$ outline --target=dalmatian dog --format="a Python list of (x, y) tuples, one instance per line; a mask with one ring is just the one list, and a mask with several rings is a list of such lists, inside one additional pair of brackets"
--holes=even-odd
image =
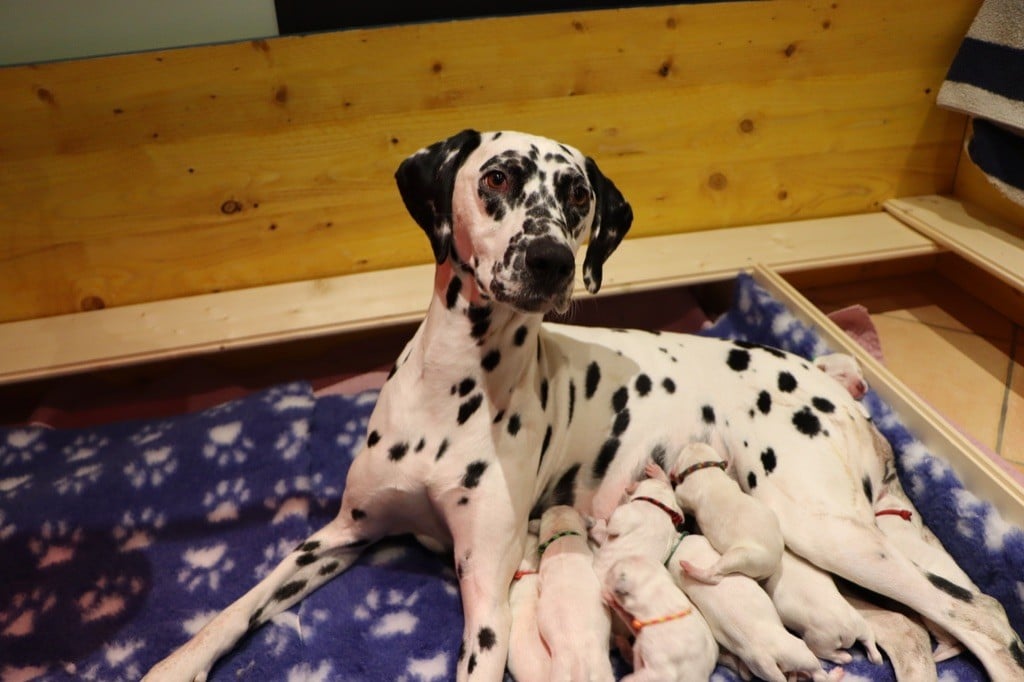
[(663, 565), (657, 560), (639, 554), (616, 559), (609, 567), (604, 579), (605, 599), (636, 637), (632, 649), (633, 673), (623, 678), (623, 682), (704, 682), (710, 678), (718, 658), (718, 646), (703, 615), (674, 583)]
[(967, 589), (929, 578), (878, 530), (871, 506), (887, 472), (873, 450), (867, 421), (845, 389), (804, 359), (772, 349), (728, 340), (546, 323), (546, 313), (568, 311), (577, 270), (576, 251), (588, 242), (580, 270), (588, 291), (599, 291), (604, 265), (633, 222), (630, 204), (594, 161), (568, 145), (526, 133), (464, 131), (416, 152), (401, 163), (395, 176), (404, 205), (429, 240), (437, 265), (426, 315), (392, 370), (370, 418), (365, 444), (350, 467), (338, 515), (284, 558), (277, 567), (148, 673), (147, 680), (204, 680), (216, 661), (244, 636), (351, 566), (367, 547), (387, 536), (410, 533), (451, 553), (462, 597), (464, 628), (456, 665), (456, 679), (500, 680), (506, 668), (511, 619), (507, 592), (523, 553), (529, 518), (556, 504), (571, 505), (583, 513), (606, 521), (649, 457), (668, 470), (685, 446), (694, 441), (720, 443), (745, 491), (776, 512), (787, 546), (816, 565), (901, 602), (939, 623), (977, 655), (994, 679), (1016, 679), (1024, 669), (1024, 649), (998, 604)]
[(704, 615), (716, 640), (741, 663), (740, 672), (747, 671), (768, 682), (786, 682), (789, 675), (807, 677), (817, 682), (842, 679), (843, 670), (838, 667), (826, 673), (818, 659), (804, 641), (787, 631), (770, 598), (754, 580), (740, 573), (731, 574), (712, 584), (694, 578), (682, 567), (686, 563), (714, 563), (720, 555), (703, 535), (688, 535), (682, 540), (667, 565), (675, 582)]
[(767, 578), (778, 569), (785, 545), (776, 515), (757, 498), (744, 493), (735, 480), (726, 473), (727, 464), (709, 444), (693, 443), (683, 449), (672, 468), (670, 478), (674, 482), (677, 499), (684, 510), (695, 515), (698, 526), (721, 556), (714, 564), (702, 567), (685, 560), (682, 567), (692, 576), (706, 583), (717, 583), (727, 574), (738, 572), (755, 579)]
[(883, 662), (872, 629), (862, 616), (840, 592), (832, 576), (786, 550), (782, 556), (779, 569), (765, 581), (764, 587), (771, 599), (784, 625), (801, 636), (817, 657), (839, 664), (852, 662), (852, 655), (846, 650), (859, 641), (866, 649), (869, 660), (877, 664)]

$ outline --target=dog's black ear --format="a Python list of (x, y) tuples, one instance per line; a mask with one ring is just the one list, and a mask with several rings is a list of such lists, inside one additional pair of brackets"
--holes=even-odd
[(597, 293), (601, 287), (603, 272), (603, 264), (616, 248), (630, 228), (633, 218), (632, 208), (610, 179), (605, 177), (592, 159), (588, 157), (586, 161), (586, 170), (589, 181), (596, 194), (597, 202), (592, 230), (583, 265), (583, 277), (587, 290), (591, 293)]
[(445, 140), (433, 144), (417, 152), (403, 161), (395, 173), (395, 178), (402, 198), (407, 210), (428, 236), (437, 263), (443, 262), (448, 257), (452, 235), (452, 195), (456, 174), (467, 156), (480, 145), (481, 137), (476, 130), (467, 129)]

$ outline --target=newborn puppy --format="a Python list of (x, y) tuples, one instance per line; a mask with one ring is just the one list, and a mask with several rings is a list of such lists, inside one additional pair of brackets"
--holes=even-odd
[(611, 563), (605, 578), (605, 599), (630, 628), (635, 636), (633, 647), (633, 673), (624, 677), (623, 681), (642, 682), (706, 682), (714, 670), (718, 655), (718, 647), (705, 619), (673, 582), (668, 572), (657, 560), (638, 556), (628, 556)]
[(755, 581), (744, 575), (737, 574), (724, 576), (717, 584), (710, 584), (696, 579), (682, 568), (685, 563), (715, 563), (720, 556), (704, 536), (690, 535), (683, 538), (669, 563), (669, 569), (677, 583), (705, 617), (718, 643), (742, 662), (755, 675), (769, 682), (786, 682), (788, 674), (806, 675), (816, 682), (841, 679), (843, 671), (838, 667), (826, 674), (820, 662), (803, 641), (787, 631), (767, 594)]
[(859, 640), (863, 644), (871, 661), (879, 665), (883, 660), (876, 646), (874, 633), (862, 616), (841, 594), (832, 576), (788, 551), (783, 553), (779, 569), (765, 582), (764, 589), (771, 598), (784, 625), (801, 636), (814, 654), (820, 658), (841, 664), (850, 662), (853, 656), (846, 650)]
[(612, 682), (614, 678), (610, 657), (611, 616), (604, 603), (602, 586), (593, 569), (593, 554), (588, 544), (587, 533), (582, 516), (571, 506), (557, 505), (547, 509), (541, 517), (539, 539), (539, 592), (537, 606), (537, 620), (539, 631), (551, 654), (549, 680), (561, 682)]
[(596, 553), (594, 567), (599, 579), (603, 580), (608, 569), (616, 560), (630, 556), (642, 556), (656, 560), (660, 563), (666, 561), (679, 536), (683, 515), (666, 473), (654, 463), (648, 461), (645, 471), (647, 477), (628, 488), (628, 498), (614, 510), (603, 531), (594, 534), (600, 536), (600, 546)]
[(510, 638), (510, 646), (507, 665), (509, 670), (517, 682), (546, 682), (550, 676), (551, 655), (540, 634), (537, 619), (537, 611), (539, 592), (539, 573), (538, 537), (532, 533), (528, 533), (524, 555), (510, 587), (509, 597), (512, 619)]
[(778, 520), (774, 513), (760, 501), (744, 493), (736, 482), (725, 471), (725, 463), (714, 449), (704, 443), (692, 443), (684, 448), (677, 459), (670, 475), (677, 500), (684, 511), (695, 516), (702, 533), (721, 555), (713, 564), (702, 567), (690, 561), (684, 561), (683, 568), (692, 577), (710, 584), (718, 583), (723, 576), (738, 572), (755, 579), (762, 579), (771, 575), (778, 567), (784, 544)]
[(855, 399), (860, 400), (867, 392), (868, 386), (859, 363), (854, 356), (843, 353), (832, 353), (814, 358), (814, 365), (839, 382), (851, 395)]
[(845, 594), (848, 601), (863, 617), (875, 632), (878, 644), (888, 655), (894, 671), (897, 682), (937, 682), (937, 671), (931, 651), (931, 643), (927, 630), (920, 622), (902, 613), (883, 608), (852, 594)]

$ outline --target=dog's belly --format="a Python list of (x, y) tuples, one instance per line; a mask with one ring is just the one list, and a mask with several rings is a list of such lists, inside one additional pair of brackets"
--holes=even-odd
[(866, 503), (862, 488), (879, 489), (883, 472), (878, 458), (865, 454), (874, 450), (854, 447), (866, 423), (859, 406), (838, 383), (803, 358), (772, 349), (701, 336), (548, 324), (542, 334), (541, 372), (556, 399), (545, 417), (564, 428), (555, 429), (548, 455), (542, 460), (535, 494), (536, 510), (552, 503), (571, 503), (586, 512), (605, 519), (621, 496), (625, 485), (637, 477), (648, 457), (669, 468), (684, 445), (694, 441), (708, 442), (730, 460), (730, 470), (746, 491), (756, 495), (760, 484), (780, 484), (790, 494), (806, 486), (804, 503), (813, 505), (815, 495), (832, 497), (821, 502), (830, 507), (840, 498), (856, 495)]

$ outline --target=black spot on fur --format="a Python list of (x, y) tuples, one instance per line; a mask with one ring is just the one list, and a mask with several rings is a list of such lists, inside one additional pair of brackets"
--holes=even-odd
[(645, 396), (650, 392), (652, 385), (651, 379), (645, 374), (641, 374), (636, 378), (635, 387), (640, 397)]
[(302, 591), (307, 586), (307, 581), (303, 580), (296, 580), (284, 584), (274, 592), (272, 599), (279, 602), (284, 601), (294, 596)]
[(771, 474), (777, 466), (777, 459), (773, 449), (769, 447), (761, 453), (761, 461), (765, 471), (765, 474)]
[(367, 515), (365, 511), (361, 509), (357, 508), (353, 508), (351, 512), (351, 516), (353, 520), (358, 521), (366, 517)]
[(461, 397), (465, 397), (467, 395), (475, 388), (476, 384), (475, 380), (471, 378), (465, 378), (459, 383), (458, 388), (458, 392)]
[(344, 549), (354, 548), (366, 546), (370, 544), (368, 539), (357, 539), (341, 545), (341, 548)]
[(600, 369), (597, 362), (591, 362), (587, 369), (585, 384), (585, 397), (589, 400), (594, 394), (599, 384), (601, 376)]
[(466, 649), (466, 644), (464, 639), (460, 644), (458, 652), (458, 661), (462, 661), (465, 657)]
[(661, 444), (656, 444), (652, 449), (650, 456), (652, 461), (664, 470), (666, 467), (666, 454), (667, 454), (665, 446)]
[(477, 658), (475, 653), (470, 655), (467, 665), (467, 673), (472, 674), (476, 666)]
[(862, 480), (862, 487), (869, 504), (874, 504), (873, 486), (871, 481), (869, 477), (865, 476)]
[(542, 410), (546, 409), (548, 399), (549, 385), (547, 379), (542, 379), (540, 386), (540, 399)]
[(574, 382), (570, 379), (569, 386), (568, 418), (568, 423), (571, 423), (573, 418), (575, 406), (576, 394), (576, 388)]
[(483, 396), (480, 392), (471, 397), (460, 405), (457, 420), (459, 425), (463, 424), (478, 410), (482, 403)]
[(794, 391), (797, 386), (797, 382), (794, 376), (790, 373), (786, 371), (779, 372), (778, 381), (778, 389), (787, 393)]
[(452, 276), (453, 277), (448, 286), (446, 294), (446, 304), (448, 309), (451, 309), (455, 307), (461, 288), (461, 278)]
[(670, 378), (666, 378), (662, 381), (662, 385), (666, 392), (670, 394), (674, 393), (676, 389), (676, 385), (674, 381)]
[(474, 488), (479, 485), (481, 477), (488, 467), (488, 463), (482, 460), (478, 460), (471, 463), (466, 467), (466, 471), (463, 477), (462, 486), (466, 488)]
[(513, 342), (515, 346), (521, 346), (524, 344), (528, 331), (527, 327), (524, 324), (516, 329), (513, 338)]
[(499, 410), (499, 411), (495, 416), (492, 423), (497, 424), (503, 419), (505, 412), (504, 410)]
[(443, 439), (435, 456), (435, 461), (439, 460), (443, 456), (449, 445), (448, 439)]
[(421, 438), (418, 442), (414, 449), (415, 452), (421, 452), (425, 446), (426, 443), (425, 438)]
[(707, 424), (714, 424), (716, 420), (714, 409), (709, 405), (705, 405), (701, 407), (702, 416), (702, 420)]
[(307, 552), (312, 552), (318, 549), (322, 544), (318, 541), (309, 541), (302, 544), (298, 547), (296, 551)]
[(457, 505), (462, 506), (466, 506), (469, 502), (469, 498), (465, 496), (463, 496), (457, 501)]
[(612, 396), (612, 404), (613, 410), (617, 413), (625, 409), (628, 402), (629, 392), (627, 387), (623, 386), (618, 389)]
[(625, 409), (617, 414), (613, 424), (612, 435), (617, 436), (621, 436), (628, 427), (630, 422), (630, 413), (628, 409)]
[(300, 554), (296, 559), (296, 565), (301, 566), (305, 566), (316, 562), (318, 558), (315, 553), (310, 552), (308, 553)]
[(264, 609), (260, 607), (252, 614), (249, 620), (248, 627), (249, 630), (254, 630), (259, 623), (261, 617)]
[(393, 461), (400, 461), (407, 453), (410, 445), (406, 442), (400, 442), (400, 443), (393, 444), (389, 450), (389, 458)]
[(556, 483), (553, 492), (552, 504), (557, 505), (567, 505), (572, 506), (575, 502), (575, 495), (574, 491), (576, 479), (581, 465), (580, 463), (576, 463), (562, 474)]
[(340, 563), (336, 561), (333, 561), (326, 564), (320, 568), (318, 572), (321, 576), (325, 576), (333, 574), (340, 567)]
[(824, 398), (818, 397), (814, 397), (811, 402), (814, 407), (823, 413), (829, 414), (835, 411), (835, 407), (832, 402)]
[(942, 577), (926, 571), (925, 575), (934, 586), (958, 600), (969, 603), (973, 601), (974, 594), (967, 589), (957, 585)]
[(376, 445), (380, 441), (381, 437), (379, 433), (375, 430), (368, 435), (367, 440), (367, 446), (372, 447)]
[(552, 435), (553, 430), (551, 425), (548, 425), (545, 434), (542, 444), (540, 454), (540, 458), (542, 461), (544, 457), (549, 446)]
[(593, 476), (598, 479), (602, 479), (606, 474), (608, 469), (615, 457), (620, 444), (619, 439), (613, 437), (606, 440), (602, 446), (597, 457), (594, 462), (592, 469)]
[(481, 363), (484, 370), (491, 371), (499, 364), (501, 358), (499, 350), (493, 349), (485, 355)]
[(1009, 647), (1012, 656), (1015, 662), (1020, 668), (1024, 669), (1024, 650), (1019, 640), (1014, 640)]
[(509, 419), (507, 425), (507, 431), (510, 435), (515, 436), (520, 429), (521, 423), (519, 414), (512, 414)]
[(749, 366), (750, 358), (750, 354), (748, 351), (739, 349), (731, 349), (728, 355), (727, 363), (730, 368), (738, 372), (746, 370)]
[(494, 630), (488, 627), (482, 627), (478, 634), (478, 641), (479, 645), (482, 650), (490, 650), (496, 643), (496, 636)]
[(805, 435), (812, 437), (817, 436), (821, 431), (821, 424), (819, 419), (808, 407), (804, 407), (794, 414), (792, 421), (797, 430)]
[(747, 478), (747, 484), (748, 490), (753, 490), (757, 484), (757, 480), (756, 476), (753, 472), (749, 472)]
[(732, 343), (738, 346), (748, 349), (759, 349), (779, 358), (785, 358), (786, 354), (782, 351), (773, 347), (761, 344), (750, 342), (737, 340)]
[(758, 409), (761, 413), (766, 415), (770, 413), (772, 402), (771, 395), (766, 391), (761, 391), (758, 397), (757, 404)]

